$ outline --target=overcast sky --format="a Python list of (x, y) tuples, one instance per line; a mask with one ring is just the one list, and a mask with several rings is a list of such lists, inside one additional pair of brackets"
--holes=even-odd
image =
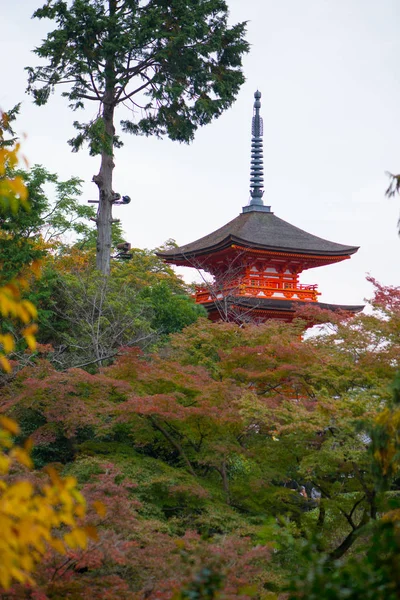
[[(181, 245), (210, 233), (238, 215), (249, 198), (250, 140), (253, 94), (257, 87), (262, 93), (262, 114), (264, 121), (265, 203), (270, 205), (277, 216), (315, 235), (343, 244), (360, 246), (360, 250), (349, 261), (303, 272), (301, 283), (318, 283), (322, 302), (358, 304), (371, 295), (371, 286), (364, 280), (367, 272), (387, 285), (399, 285), (400, 240), (396, 225), (400, 207), (399, 199), (387, 200), (383, 194), (389, 182), (384, 171), (399, 172), (400, 42), (400, 0), (228, 0), (231, 22), (248, 21), (248, 39), (252, 49), (243, 62), (246, 80), (233, 107), (216, 121), (200, 130), (191, 146), (149, 138), (126, 137), (124, 147), (116, 152), (114, 190), (132, 197), (131, 205), (114, 209), (114, 217), (121, 218), (127, 239), (136, 247), (153, 248), (172, 237)], [(80, 117), (68, 109), (67, 102), (55, 94), (44, 108), (33, 106), (30, 96), (25, 96), (26, 80), (25, 66), (38, 64), (31, 51), (51, 28), (49, 22), (29, 19), (41, 0), (1, 1), (1, 67), (0, 105), (4, 110), (22, 101), (22, 112), (17, 131), (27, 134), (22, 146), (30, 164), (40, 163), (65, 179), (75, 174), (85, 180), (83, 199), (97, 198), (97, 187), (90, 181), (99, 168), (99, 158), (89, 158), (86, 150), (72, 154), (66, 140), (73, 136), (72, 120)]]

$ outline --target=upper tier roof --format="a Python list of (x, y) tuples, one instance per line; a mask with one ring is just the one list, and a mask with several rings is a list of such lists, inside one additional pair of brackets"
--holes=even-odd
[(180, 260), (187, 258), (192, 258), (225, 249), (235, 244), (250, 248), (287, 253), (299, 253), (307, 255), (338, 256), (346, 256), (356, 253), (358, 247), (344, 245), (329, 241), (311, 234), (281, 219), (270, 212), (246, 206), (247, 211), (243, 213), (222, 227), (200, 239), (191, 243), (158, 254), (159, 256), (171, 261), (175, 259)]

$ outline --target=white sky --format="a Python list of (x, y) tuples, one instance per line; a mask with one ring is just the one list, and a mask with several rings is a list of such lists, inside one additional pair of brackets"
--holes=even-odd
[[(215, 122), (198, 131), (195, 142), (189, 146), (152, 138), (124, 137), (124, 148), (116, 151), (114, 190), (132, 197), (131, 205), (114, 209), (114, 218), (121, 218), (127, 239), (136, 247), (154, 248), (172, 237), (181, 245), (210, 233), (238, 215), (249, 200), (250, 134), (254, 90), (258, 88), (263, 94), (261, 111), (264, 121), (265, 202), (281, 218), (315, 235), (340, 243), (361, 246), (360, 250), (348, 261), (304, 272), (301, 278), (302, 283), (318, 283), (322, 302), (358, 304), (371, 295), (371, 286), (364, 279), (368, 272), (384, 284), (399, 285), (399, 264), (400, 242), (396, 227), (400, 204), (399, 199), (389, 200), (383, 197), (388, 181), (384, 171), (399, 172), (400, 40), (399, 34), (400, 4), (397, 0), (229, 0), (231, 23), (247, 19), (251, 50), (244, 62), (246, 81), (234, 106)], [(55, 94), (44, 108), (34, 106), (30, 97), (24, 95), (26, 80), (25, 66), (38, 64), (37, 58), (30, 52), (50, 30), (51, 23), (29, 19), (42, 0), (1, 1), (1, 72), (0, 106), (5, 110), (22, 100), (23, 104), (17, 130), (28, 135), (22, 146), (30, 164), (40, 163), (65, 179), (75, 174), (85, 180), (83, 199), (97, 198), (97, 188), (90, 180), (99, 168), (99, 158), (90, 158), (86, 150), (72, 154), (66, 140), (73, 136), (72, 122), (81, 116), (70, 111), (65, 100)]]

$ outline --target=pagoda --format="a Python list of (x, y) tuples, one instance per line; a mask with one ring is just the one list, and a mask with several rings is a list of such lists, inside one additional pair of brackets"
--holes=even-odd
[(346, 260), (357, 251), (359, 247), (343, 245), (320, 238), (292, 225), (276, 216), (263, 202), (264, 189), (263, 168), (263, 122), (260, 114), (261, 94), (258, 90), (254, 95), (255, 99), (252, 123), (250, 202), (237, 217), (222, 227), (200, 239), (186, 245), (158, 253), (166, 262), (180, 266), (192, 267), (210, 274), (214, 280), (196, 288), (195, 300), (206, 308), (210, 319), (214, 321), (221, 320), (239, 322), (262, 322), (271, 318), (291, 321), (295, 316), (298, 308), (308, 304), (321, 308), (357, 314), (364, 307), (326, 304), (318, 302), (319, 293), (317, 285), (301, 284), (299, 278), (300, 274), (306, 270)]

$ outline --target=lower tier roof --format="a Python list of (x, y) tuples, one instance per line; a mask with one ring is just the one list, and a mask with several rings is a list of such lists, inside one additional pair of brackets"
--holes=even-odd
[[(324, 310), (329, 310), (335, 312), (346, 312), (351, 314), (355, 314), (360, 312), (364, 309), (364, 305), (339, 305), (327, 303), (313, 302), (307, 302), (267, 298), (238, 296), (229, 298), (229, 305), (232, 309), (232, 313), (236, 310), (241, 311), (248, 311), (250, 317), (253, 310), (255, 314), (270, 313), (272, 319), (272, 313), (276, 314), (278, 319), (280, 312), (283, 315), (289, 315), (293, 318), (299, 308), (308, 307), (318, 308)], [(218, 303), (217, 302), (201, 303), (209, 313), (218, 311)]]

